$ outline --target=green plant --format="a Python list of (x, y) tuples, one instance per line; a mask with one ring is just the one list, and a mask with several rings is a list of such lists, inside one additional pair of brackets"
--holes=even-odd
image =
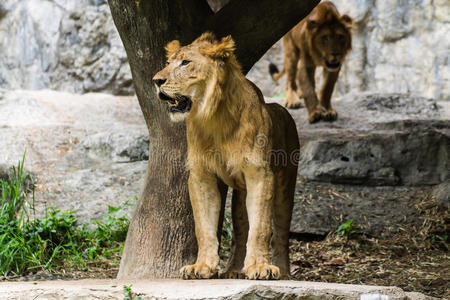
[(24, 188), (24, 180), (32, 180), (31, 175), (24, 175), (23, 167), (26, 154), (16, 168), (12, 167), (12, 176), (8, 181), (0, 179), (1, 195), (0, 218), (0, 272), (6, 277), (10, 275), (20, 275), (39, 270), (58, 271), (67, 268), (86, 269), (88, 261), (118, 258), (123, 248), (123, 243), (126, 237), (129, 224), (129, 219), (122, 209), (130, 204), (126, 202), (118, 207), (108, 206), (108, 213), (103, 220), (94, 222), (96, 228), (91, 228), (80, 224), (74, 215), (75, 211), (63, 212), (52, 207), (48, 208), (44, 217), (31, 219), (31, 213), (34, 213), (33, 200), (27, 200), (26, 192), (30, 190)]
[(437, 233), (431, 235), (430, 240), (432, 243), (445, 249), (448, 251), (450, 250), (449, 243), (449, 237), (447, 234), (443, 233)]
[(125, 295), (124, 300), (143, 300), (143, 298), (139, 296), (138, 297), (134, 297), (134, 293), (132, 291), (132, 285), (124, 285), (123, 287), (124, 297)]
[(342, 224), (337, 228), (336, 233), (340, 234), (340, 235), (348, 237), (358, 232), (358, 231), (353, 225), (354, 218), (351, 218), (346, 222)]
[(284, 92), (271, 96), (274, 98), (283, 98), (283, 100), (286, 96), (285, 92)]

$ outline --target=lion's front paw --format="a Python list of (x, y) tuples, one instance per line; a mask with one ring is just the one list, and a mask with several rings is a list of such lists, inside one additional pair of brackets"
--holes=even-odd
[(285, 102), (285, 107), (292, 109), (297, 109), (302, 107), (302, 105), (300, 99), (296, 98), (298, 99), (293, 98), (295, 99), (286, 99)]
[(286, 95), (285, 101), (284, 103), (285, 107), (292, 109), (297, 109), (303, 106), (300, 99), (296, 93), (292, 91), (288, 91)]
[(209, 279), (217, 276), (217, 268), (213, 268), (208, 265), (203, 263), (199, 263), (199, 264), (188, 265), (181, 268), (180, 271), (181, 274), (183, 279)]
[(280, 269), (277, 267), (273, 265), (267, 264), (254, 264), (244, 268), (244, 272), (247, 278), (250, 279), (257, 279), (261, 280), (261, 279), (265, 280), (278, 279), (280, 278)]
[(219, 275), (219, 278), (224, 279), (245, 279), (245, 274), (239, 271), (225, 271)]
[(330, 109), (326, 111), (322, 118), (324, 121), (328, 121), (331, 122), (336, 120), (338, 116), (338, 115), (337, 111), (333, 109)]
[(310, 124), (315, 123), (319, 121), (324, 118), (324, 117), (327, 112), (323, 107), (319, 106), (320, 107), (317, 107), (308, 114), (308, 120)]

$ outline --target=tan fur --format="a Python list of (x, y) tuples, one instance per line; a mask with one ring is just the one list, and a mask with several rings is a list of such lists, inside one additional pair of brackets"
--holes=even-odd
[[(351, 49), (351, 31), (352, 19), (346, 15), (341, 16), (332, 2), (328, 1), (323, 1), (304, 19), (283, 37), (284, 51), (284, 70), (280, 73), (272, 73), (272, 78), (277, 81), (283, 73), (287, 73), (287, 82), (285, 106), (289, 108), (300, 108), (300, 98), (304, 98), (310, 124), (320, 120), (333, 121), (337, 119), (337, 113), (331, 106), (331, 96), (341, 67), (347, 54)], [(315, 81), (314, 76), (316, 67), (323, 67), (323, 85), (318, 98), (315, 91)]]
[[(288, 238), (296, 179), (297, 167), (296, 155), (299, 148), (298, 137), (295, 124), (288, 112), (278, 104), (265, 104), (260, 90), (244, 76), (234, 54), (234, 43), (230, 36), (217, 41), (211, 33), (206, 33), (189, 45), (168, 53), (168, 65), (154, 76), (154, 80), (166, 80), (157, 89), (173, 98), (178, 95), (189, 96), (192, 101), (191, 111), (171, 118), (177, 121), (186, 120), (188, 152), (187, 157), (187, 166), (189, 170), (189, 193), (194, 215), (196, 235), (198, 243), (198, 255), (195, 264), (186, 266), (180, 270), (184, 279), (211, 278), (217, 275), (219, 262), (217, 232), (221, 203), (217, 182), (218, 177), (234, 190), (232, 208), (234, 234), (231, 255), (228, 265), (222, 276), (228, 278), (273, 279), (289, 276)], [(272, 248), (273, 256), (270, 252), (271, 224), (273, 220)], [(182, 65), (183, 59), (190, 62)]]

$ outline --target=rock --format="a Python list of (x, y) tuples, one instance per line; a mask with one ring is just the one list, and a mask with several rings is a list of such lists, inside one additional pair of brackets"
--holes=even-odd
[(433, 192), (433, 196), (436, 201), (445, 209), (450, 209), (450, 181), (446, 181), (446, 182), (440, 184), (436, 186)]
[[(450, 30), (450, 9), (447, 0), (434, 1), (431, 5), (427, 0), (410, 1), (334, 0), (339, 11), (350, 15), (355, 21), (353, 32), (353, 48), (342, 68), (334, 93), (334, 97), (342, 96), (350, 92), (360, 92), (364, 91), (379, 92), (392, 92), (411, 93), (438, 100), (450, 101), (450, 62), (449, 55), (450, 41), (447, 37)], [(281, 70), (283, 63), (283, 51), (282, 43), (278, 42), (253, 68), (247, 76), (261, 88), (265, 96), (272, 96), (284, 91), (285, 84), (271, 82), (267, 67), (268, 61), (275, 62)], [(320, 71), (316, 75), (316, 79), (320, 79)]]
[[(133, 93), (132, 80), (124, 49), (114, 26), (106, 0), (68, 0), (46, 1), (25, 0), (21, 1), (3, 0), (0, 11), (0, 87), (15, 89), (37, 89), (48, 88), (79, 93), (97, 91), (123, 95)], [(353, 49), (342, 69), (334, 94), (339, 97), (353, 91), (410, 92), (438, 100), (450, 100), (449, 41), (447, 36), (450, 29), (449, 8), (446, 0), (432, 1), (422, 0), (411, 2), (406, 1), (334, 0), (341, 13), (347, 13), (355, 19)], [(258, 85), (267, 97), (285, 92), (285, 77), (277, 83), (273, 83), (268, 73), (268, 62), (274, 62), (281, 68), (283, 64), (283, 44), (279, 41), (249, 72), (248, 77)], [(215, 1), (211, 0), (210, 5), (216, 10), (229, 0)]]
[(8, 1), (3, 5), (3, 11), (7, 11), (0, 20), (0, 82), (0, 87), (15, 89), (36, 89), (49, 88), (79, 93), (102, 91), (121, 95), (134, 93), (129, 67), (124, 49), (113, 23), (106, 1), (69, 0), (49, 1), (41, 1), (26, 0), (18, 2)]
[(424, 185), (438, 184), (450, 178), (450, 121), (437, 122), (396, 121), (394, 122), (377, 124), (373, 131), (355, 133), (345, 132), (330, 134), (321, 139), (310, 140), (302, 150), (299, 174), (310, 180), (335, 183), (344, 183), (374, 185)]
[[(295, 234), (325, 235), (336, 230), (338, 226), (352, 218), (360, 232), (379, 237), (390, 236), (400, 232), (402, 228), (420, 226), (423, 220), (415, 205), (430, 196), (433, 185), (445, 183), (450, 179), (450, 105), (407, 94), (386, 94), (354, 93), (335, 100), (333, 104), (339, 115), (338, 121), (332, 123), (324, 122), (308, 124), (306, 109), (289, 110), (296, 123), (299, 134), (301, 147), (298, 176), (300, 181), (296, 188), (296, 198), (291, 230)], [(279, 98), (267, 101), (283, 102)]]
[(148, 160), (149, 154), (149, 140), (147, 132), (139, 129), (133, 130), (122, 130), (111, 130), (99, 133), (89, 136), (83, 141), (82, 145), (85, 149), (93, 151), (96, 154), (102, 156), (106, 156), (114, 162), (127, 162)]
[(361, 94), (349, 94), (342, 98), (334, 101), (334, 107), (339, 113), (339, 119), (332, 123), (321, 122), (316, 124), (308, 124), (306, 109), (290, 110), (296, 122), (299, 133), (301, 145), (299, 172), (299, 176), (310, 180), (323, 182), (374, 185), (427, 185), (438, 184), (450, 178), (450, 120), (445, 109), (432, 100), (407, 94), (377, 94), (363, 93)]
[(364, 299), (419, 300), (436, 299), (419, 293), (410, 293), (396, 287), (339, 284), (315, 282), (281, 281), (262, 281), (256, 282), (248, 280), (194, 280), (186, 281), (178, 280), (142, 281), (93, 280), (59, 281), (28, 282), (0, 283), (0, 298), (5, 299), (33, 299), (37, 297), (49, 299), (123, 299), (123, 285), (131, 286), (132, 293), (146, 299), (163, 299), (167, 300), (184, 299), (221, 299), (226, 300), (261, 299)]
[(108, 205), (117, 206), (139, 194), (146, 169), (148, 154), (148, 133), (136, 97), (118, 97), (102, 94), (75, 95), (67, 93), (48, 91), (6, 91), (0, 103), (0, 135), (2, 139), (0, 146), (0, 161), (6, 166), (16, 166), (26, 150), (25, 166), (33, 175), (36, 183), (35, 202), (38, 215), (44, 213), (46, 207), (53, 206), (64, 211), (76, 210), (76, 215), (84, 221), (101, 218), (108, 210)]

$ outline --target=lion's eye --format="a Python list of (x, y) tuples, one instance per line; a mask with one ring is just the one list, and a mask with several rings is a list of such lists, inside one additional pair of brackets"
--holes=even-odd
[(167, 67), (170, 63), (169, 61), (166, 61), (165, 65), (166, 64)]
[(183, 60), (181, 63), (182, 66), (188, 65), (191, 61), (187, 60)]
[(329, 36), (325, 35), (323, 37), (322, 35), (322, 39), (324, 42), (328, 41), (328, 37)]

